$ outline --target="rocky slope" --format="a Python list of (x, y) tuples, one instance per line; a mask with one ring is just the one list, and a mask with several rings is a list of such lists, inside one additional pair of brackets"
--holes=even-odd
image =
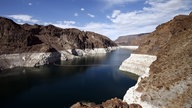
[(17, 24), (11, 20), (6, 18), (0, 17), (0, 52), (1, 56), (0, 57), (0, 61), (1, 63), (0, 68), (9, 68), (17, 66), (30, 66), (41, 65), (45, 64), (59, 60), (64, 60), (69, 59), (75, 56), (80, 56), (88, 54), (99, 53), (105, 53), (109, 51), (114, 47), (116, 46), (116, 44), (108, 38), (102, 35), (95, 33), (87, 31), (88, 32), (81, 31), (77, 29), (73, 28), (69, 29), (63, 29), (56, 27), (52, 25), (44, 26), (35, 24), (35, 25), (24, 24), (22, 25)]
[(115, 40), (115, 43), (119, 44), (117, 45), (130, 46), (140, 46), (138, 45), (142, 44), (143, 40), (146, 40), (146, 37), (151, 33), (143, 33), (141, 34), (130, 35), (124, 36), (117, 37), (119, 38)]
[(124, 101), (131, 103), (136, 103), (142, 105), (143, 107), (150, 108), (162, 107), (163, 108), (179, 108), (183, 107), (190, 108), (192, 107), (192, 49), (192, 13), (189, 15), (180, 15), (173, 18), (172, 20), (157, 27), (156, 30), (147, 37), (148, 39), (144, 41), (144, 42), (134, 53), (142, 55), (149, 55), (156, 56), (157, 60), (153, 62), (151, 66), (150, 65), (150, 70), (145, 69), (145, 71), (138, 80), (138, 83), (133, 87), (129, 89), (124, 97)]

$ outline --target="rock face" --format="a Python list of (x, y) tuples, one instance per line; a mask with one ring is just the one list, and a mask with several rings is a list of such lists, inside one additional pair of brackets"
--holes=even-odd
[(143, 34), (139, 34), (131, 35), (123, 36), (117, 37), (119, 38), (115, 40), (115, 43), (119, 44), (117, 45), (128, 46), (138, 46), (144, 42), (142, 41), (146, 39), (146, 37), (151, 33), (141, 33)]
[[(22, 25), (17, 24), (11, 20), (6, 18), (0, 17), (0, 59), (1, 63), (0, 68), (7, 68), (18, 66), (32, 66), (46, 64), (60, 59), (63, 60), (73, 58), (73, 56), (80, 56), (88, 54), (99, 53), (105, 53), (113, 49), (113, 47), (117, 46), (115, 43), (108, 38), (102, 35), (95, 33), (87, 31), (88, 32), (81, 31), (77, 29), (74, 28), (70, 29), (63, 29), (56, 27), (52, 25), (44, 26), (35, 24), (35, 25), (24, 24)], [(10, 54), (12, 55), (7, 55)]]
[(131, 103), (135, 103), (139, 104), (143, 107), (150, 108), (158, 108), (160, 107), (165, 108), (169, 107), (170, 108), (182, 108), (180, 107), (191, 108), (192, 106), (192, 49), (192, 13), (189, 15), (180, 15), (173, 18), (172, 20), (157, 27), (155, 31), (148, 36), (148, 40), (144, 40), (146, 41), (133, 53), (157, 56), (157, 60), (153, 62), (151, 66), (149, 71), (142, 74), (138, 80), (137, 84), (133, 87), (129, 89), (124, 97), (124, 101)]
[(152, 63), (152, 62), (156, 60), (156, 56), (151, 55), (137, 54), (131, 54), (129, 58), (124, 61), (123, 62), (120, 67), (119, 69), (123, 71), (133, 72), (138, 75), (140, 76), (147, 72), (148, 70), (149, 72), (149, 67)]

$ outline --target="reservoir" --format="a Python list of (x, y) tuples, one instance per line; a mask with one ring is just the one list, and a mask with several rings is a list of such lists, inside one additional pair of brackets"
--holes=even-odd
[(0, 74), (0, 108), (33, 108), (37, 107), (48, 108), (67, 108), (79, 101), (88, 102), (93, 102), (100, 103), (107, 100), (112, 98), (117, 97), (122, 99), (128, 89), (133, 86), (136, 82), (137, 76), (131, 74), (126, 72), (122, 72), (118, 69), (121, 64), (124, 60), (130, 56), (131, 51), (124, 49), (119, 49), (107, 54), (98, 54), (94, 56), (89, 56), (75, 59), (67, 61), (59, 62), (51, 65), (41, 66), (37, 68), (18, 68), (3, 70)]

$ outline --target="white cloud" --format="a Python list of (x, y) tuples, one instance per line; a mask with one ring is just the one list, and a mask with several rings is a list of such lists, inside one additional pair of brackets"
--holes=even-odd
[(92, 18), (96, 17), (95, 16), (95, 15), (88, 13), (87, 15)]
[(49, 25), (49, 24), (62, 28), (80, 28), (76, 26), (73, 26), (77, 23), (75, 21), (69, 20), (65, 20), (63, 21), (58, 21), (55, 23), (49, 22), (45, 22), (44, 25)]
[(74, 13), (75, 18), (76, 17), (80, 15), (78, 13)]
[[(170, 1), (165, 0), (157, 1), (159, 2), (155, 1), (150, 0), (150, 1), (145, 2), (151, 6), (149, 7), (144, 7), (143, 10), (133, 11), (132, 12), (120, 13), (119, 11), (117, 15), (117, 10), (113, 11), (113, 13), (111, 17), (110, 18), (111, 21), (116, 24), (127, 25), (127, 24), (132, 26), (139, 27), (143, 26), (152, 25), (156, 24), (157, 25), (161, 23), (169, 20), (176, 15), (182, 13), (186, 14), (190, 12), (186, 10), (190, 7), (190, 3), (189, 5), (188, 2), (186, 2), (179, 0), (168, 0)], [(192, 0), (191, 3), (192, 5)]]
[(62, 22), (66, 25), (72, 25), (76, 23), (75, 21), (64, 21)]
[(124, 12), (124, 13), (119, 10), (114, 10), (111, 16), (107, 16), (107, 18), (111, 20), (111, 21), (115, 26), (114, 30), (118, 31), (119, 33), (119, 35), (130, 34), (140, 33), (145, 32), (149, 32), (155, 30), (156, 26), (157, 26), (162, 23), (166, 22), (170, 20), (175, 16), (179, 14), (189, 14), (191, 10), (192, 1), (186, 0), (187, 1), (179, 0), (161, 0), (157, 1), (151, 0), (149, 0), (145, 2), (148, 6), (149, 5), (148, 7), (144, 7), (142, 10), (138, 10), (129, 12)]
[(87, 31), (91, 31), (99, 33), (107, 36), (113, 40), (115, 40), (118, 36), (132, 34), (144, 33), (153, 31), (158, 25), (168, 21), (172, 19), (175, 16), (179, 14), (189, 14), (192, 10), (192, 1), (190, 0), (158, 0), (160, 1), (152, 0), (148, 0), (144, 3), (148, 4), (140, 10), (126, 12), (122, 12), (119, 10), (114, 10), (111, 14), (111, 15), (106, 17), (112, 22), (110, 23), (91, 22), (83, 26), (76, 26), (75, 24), (71, 25), (64, 25), (63, 23), (59, 25), (60, 24), (53, 24), (53, 25), (64, 28), (76, 28)]
[(36, 23), (40, 21), (36, 19), (33, 19), (33, 17), (29, 15), (19, 14), (17, 15), (8, 15), (6, 16), (14, 19), (19, 23), (25, 23), (27, 22), (32, 23)]
[(57, 21), (57, 24), (62, 25), (68, 25), (68, 26), (76, 24), (76, 22), (74, 21), (69, 20), (66, 20), (62, 21)]
[(121, 12), (120, 10), (114, 10), (112, 16), (110, 17), (114, 18), (118, 16)]
[(33, 3), (28, 3), (29, 6), (33, 5), (31, 4)]
[(111, 7), (115, 5), (123, 4), (131, 2), (135, 2), (139, 0), (102, 0), (106, 5), (107, 8)]
[(83, 11), (86, 9), (82, 8), (79, 10)]

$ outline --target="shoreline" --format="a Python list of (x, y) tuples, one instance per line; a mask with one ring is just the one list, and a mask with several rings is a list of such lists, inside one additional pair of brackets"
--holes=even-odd
[(102, 48), (86, 49), (85, 50), (81, 49), (72, 49), (64, 50), (56, 52), (52, 52), (38, 53), (26, 53), (8, 54), (4, 54), (0, 55), (0, 62), (1, 62), (0, 66), (0, 70), (17, 67), (34, 67), (43, 65), (53, 63), (57, 61), (64, 61), (84, 56), (98, 54), (105, 54), (112, 51), (117, 49), (119, 47), (110, 47), (106, 48)]
[(139, 46), (120, 46), (122, 45), (118, 46), (120, 48), (127, 49), (134, 50), (138, 49)]
[(131, 56), (125, 60), (123, 62), (119, 68), (119, 69), (123, 71), (132, 73), (138, 75), (139, 77), (136, 84), (133, 87), (129, 88), (123, 98), (123, 101), (128, 103), (129, 104), (135, 103), (140, 105), (145, 108), (152, 108), (156, 107), (154, 106), (153, 105), (146, 102), (143, 102), (141, 99), (142, 93), (137, 91), (138, 84), (141, 80), (141, 79), (149, 76), (150, 65), (157, 59), (157, 57), (153, 55), (137, 54), (131, 54)]
[(154, 61), (158, 58), (157, 57), (153, 55), (139, 54), (131, 54), (130, 57), (123, 61), (119, 68), (119, 70), (125, 71), (126, 72), (130, 72), (139, 76), (141, 76), (146, 73), (146, 72), (149, 68), (149, 67), (152, 63)]

